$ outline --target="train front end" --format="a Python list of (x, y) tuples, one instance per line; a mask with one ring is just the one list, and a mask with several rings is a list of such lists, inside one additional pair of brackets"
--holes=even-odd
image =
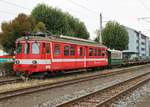
[(51, 63), (50, 56), (51, 58), (50, 49), (50, 43), (45, 37), (41, 38), (43, 37), (38, 38), (40, 37), (28, 36), (30, 37), (23, 37), (16, 40), (16, 50), (15, 59), (16, 57), (15, 63), (13, 67), (14, 71), (17, 75), (30, 75), (36, 73), (42, 73), (46, 71), (50, 71), (51, 69)]

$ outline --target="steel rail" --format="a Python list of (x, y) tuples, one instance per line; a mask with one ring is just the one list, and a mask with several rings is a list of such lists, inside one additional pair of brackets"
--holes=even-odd
[(73, 100), (63, 103), (59, 105), (56, 106), (59, 107), (104, 107), (108, 106), (108, 107), (112, 104), (109, 103), (113, 101), (121, 95), (127, 93), (129, 91), (134, 89), (150, 80), (150, 72), (149, 72), (147, 73), (146, 73), (142, 75), (135, 77), (119, 83), (103, 89), (89, 94)]
[(104, 77), (116, 75), (119, 74), (117, 75), (121, 74), (135, 71), (136, 70), (144, 67), (146, 66), (140, 66), (136, 68), (132, 67), (124, 69), (118, 70), (120, 71), (116, 71), (105, 73), (100, 74), (102, 73), (100, 73), (93, 75), (75, 78), (76, 79), (70, 79), (62, 81), (52, 83), (48, 83), (35, 86), (33, 86), (25, 88), (14, 90), (12, 90), (4, 92), (0, 92), (0, 100), (8, 99), (8, 98), (17, 96), (21, 95), (28, 94), (40, 91), (44, 91), (44, 90), (56, 88), (65, 86), (74, 84), (78, 83), (92, 80)]
[(11, 79), (4, 79), (3, 77), (3, 80), (0, 80), (0, 85), (4, 85), (9, 84), (21, 82), (24, 81), (20, 78), (17, 78), (13, 79), (15, 78)]

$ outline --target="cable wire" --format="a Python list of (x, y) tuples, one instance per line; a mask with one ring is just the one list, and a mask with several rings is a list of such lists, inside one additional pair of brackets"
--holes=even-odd
[(0, 0), (0, 2), (2, 2), (16, 7), (21, 8), (28, 10), (32, 10), (28, 8), (15, 3), (10, 2), (5, 0)]
[(16, 15), (16, 14), (11, 12), (0, 10), (1, 13), (7, 14)]
[(78, 3), (73, 1), (74, 0), (66, 0), (73, 4), (77, 6), (86, 10), (88, 10), (93, 13), (98, 14), (100, 14), (95, 11), (86, 7), (87, 6), (84, 6)]

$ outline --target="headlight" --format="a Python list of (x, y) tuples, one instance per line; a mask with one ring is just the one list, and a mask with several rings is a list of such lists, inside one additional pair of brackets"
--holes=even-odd
[(35, 60), (32, 61), (33, 64), (37, 64), (37, 61)]
[(18, 64), (21, 62), (18, 60), (16, 60), (15, 63)]

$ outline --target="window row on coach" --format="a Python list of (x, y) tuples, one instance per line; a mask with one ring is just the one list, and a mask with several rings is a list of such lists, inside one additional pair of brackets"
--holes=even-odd
[[(21, 53), (26, 54), (53, 54), (55, 56), (63, 55), (66, 56), (90, 56), (88, 57), (97, 56), (106, 56), (107, 54), (107, 50), (104, 48), (93, 47), (89, 47), (77, 45), (67, 44), (57, 43), (53, 43), (52, 48), (51, 50), (50, 42), (44, 43), (46, 42), (31, 42), (25, 43), (27, 42), (23, 42), (21, 43), (17, 43), (17, 51), (16, 49), (18, 55), (19, 54), (23, 54)], [(53, 53), (50, 52), (53, 51)]]

